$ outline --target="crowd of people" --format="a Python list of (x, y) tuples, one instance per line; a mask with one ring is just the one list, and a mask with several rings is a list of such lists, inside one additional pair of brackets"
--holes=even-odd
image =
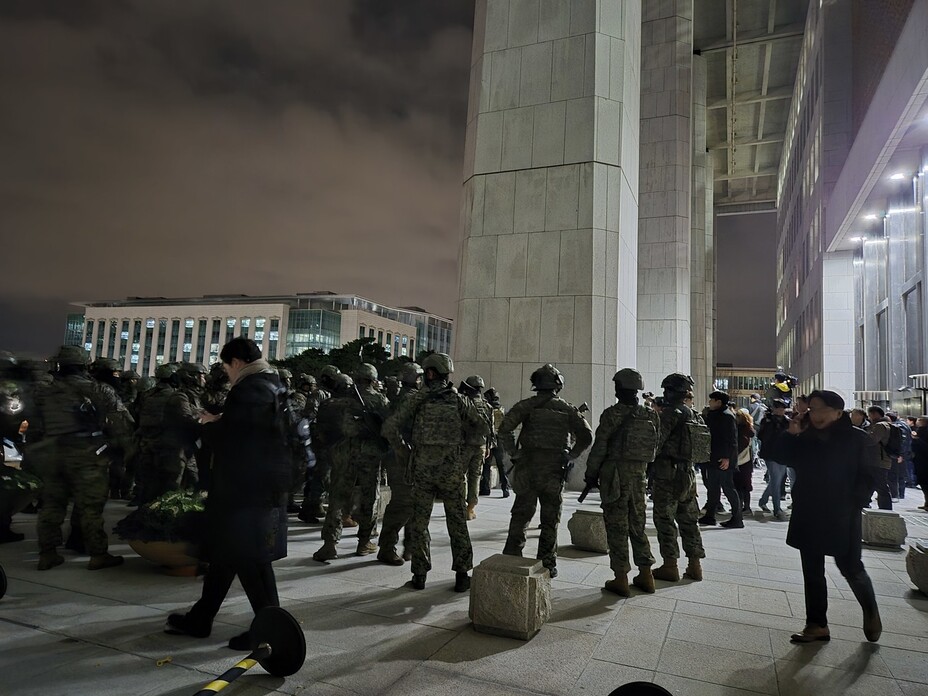
[[(167, 632), (206, 637), (234, 578), (238, 576), (254, 610), (279, 603), (272, 563), (286, 555), (288, 516), (321, 526), (322, 543), (312, 558), (322, 563), (337, 561), (343, 527), (357, 527), (356, 556), (375, 554), (380, 563), (412, 567), (408, 588), (422, 590), (432, 569), (429, 524), (436, 499), (443, 503), (457, 593), (469, 590), (473, 552), (466, 522), (476, 518), (479, 496), (490, 494), (491, 466), (496, 465), (503, 497), (515, 494), (503, 554), (523, 556), (528, 526), (540, 505), (540, 532), (536, 554), (552, 578), (557, 576), (557, 541), (565, 484), (575, 463), (586, 451), (585, 493), (598, 488), (614, 577), (604, 584), (605, 591), (630, 597), (630, 584), (649, 594), (656, 591), (655, 581), (703, 580), (701, 526), (716, 526), (723, 492), (731, 512), (721, 527), (743, 530), (755, 465), (765, 461), (767, 486), (757, 503), (782, 521), (785, 478), (791, 481), (792, 510), (787, 543), (801, 550), (808, 620), (794, 642), (828, 640), (824, 556), (833, 556), (864, 610), (864, 630), (868, 640), (878, 640), (881, 628), (872, 586), (861, 561), (860, 512), (876, 494), (879, 507), (888, 509), (917, 472), (921, 484), (928, 469), (928, 418), (917, 419), (915, 430), (880, 409), (846, 412), (840, 395), (825, 390), (791, 399), (753, 396), (749, 408), (739, 410), (724, 391), (713, 391), (701, 413), (694, 408), (693, 379), (679, 372), (665, 376), (658, 398), (646, 392), (639, 371), (626, 367), (613, 375), (616, 403), (602, 411), (595, 433), (579, 408), (560, 397), (565, 377), (550, 363), (536, 369), (530, 379), (535, 395), (503, 409), (499, 393), (474, 374), (454, 386), (452, 358), (436, 352), (404, 365), (399, 375), (382, 379), (374, 365), (362, 362), (349, 376), (330, 364), (317, 377), (270, 366), (251, 339), (233, 338), (210, 370), (188, 363), (158, 366), (151, 388), (141, 390), (138, 375), (120, 373), (114, 360), (98, 359), (89, 365), (82, 348), (61, 347), (52, 372), (36, 384), (26, 407), (3, 421), (4, 437), (28, 436), (24, 465), (44, 481), (38, 517), (39, 571), (61, 565), (62, 525), (72, 502), (71, 536), (64, 546), (89, 554), (88, 570), (118, 566), (124, 559), (109, 553), (102, 513), (108, 496), (144, 506), (171, 491), (190, 489), (206, 494), (206, 528), (201, 550), (208, 565), (201, 597), (188, 613), (168, 616)], [(662, 563), (658, 568), (645, 529), (649, 497)], [(0, 542), (20, 541), (7, 519), (0, 519)], [(391, 498), (381, 517), (376, 511), (382, 483), (390, 484)], [(233, 649), (250, 649), (247, 631), (229, 641)], [(703, 507), (697, 500), (697, 469), (708, 491)], [(681, 574), (681, 547), (687, 563)]]

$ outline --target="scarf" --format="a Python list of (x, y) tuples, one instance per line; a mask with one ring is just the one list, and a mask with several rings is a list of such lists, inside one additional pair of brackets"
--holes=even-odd
[(239, 372), (235, 380), (231, 383), (232, 387), (246, 377), (254, 374), (263, 373), (269, 373), (275, 371), (266, 360), (260, 358), (245, 365)]

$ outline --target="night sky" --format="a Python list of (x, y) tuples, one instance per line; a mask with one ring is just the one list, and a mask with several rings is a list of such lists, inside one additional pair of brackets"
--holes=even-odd
[(0, 232), (3, 266), (0, 276), (0, 348), (48, 355), (61, 341), (69, 301), (233, 293), (355, 292), (392, 305), (416, 304), (445, 316), (455, 316), (459, 208), (474, 0), (220, 0), (157, 0), (2, 0), (0, 7)]

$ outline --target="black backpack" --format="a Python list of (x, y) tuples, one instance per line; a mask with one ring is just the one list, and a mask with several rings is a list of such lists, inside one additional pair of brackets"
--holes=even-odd
[(890, 423), (888, 440), (884, 447), (884, 451), (891, 457), (898, 457), (903, 455), (903, 435), (901, 426)]

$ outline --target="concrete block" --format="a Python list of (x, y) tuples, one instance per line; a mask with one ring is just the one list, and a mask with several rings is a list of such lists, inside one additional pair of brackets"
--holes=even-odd
[(544, 41), (562, 38), (568, 35), (570, 20), (570, 0), (540, 0), (539, 12), (538, 41)]
[(520, 86), (520, 106), (527, 106), (550, 102), (552, 75), (552, 42), (545, 42), (524, 47), (522, 51)]
[(898, 513), (886, 510), (874, 510), (864, 509), (862, 513), (862, 538), (864, 543), (877, 546), (898, 547), (904, 544), (907, 533), (905, 521)]
[[(546, 169), (530, 169), (516, 172), (514, 215), (514, 229), (515, 233), (536, 232), (544, 231), (545, 226), (546, 194)], [(529, 160), (531, 156), (530, 149), (528, 154)]]
[(557, 166), (563, 163), (565, 134), (566, 110), (565, 101), (538, 105), (534, 107), (533, 150), (533, 167)]
[(551, 585), (550, 576), (540, 560), (497, 554), (486, 559), (474, 569), (470, 597), (469, 615), (476, 631), (529, 641), (537, 633), (551, 615)]
[(511, 109), (504, 112), (502, 138), (502, 155), (501, 170), (522, 170), (531, 167), (532, 157), (532, 143), (534, 123), (534, 109), (530, 107)]
[(522, 49), (515, 48), (493, 53), (491, 61), (490, 96), (489, 103), (491, 111), (513, 108), (519, 106), (520, 78), (522, 55)]
[(553, 54), (551, 88), (551, 101), (557, 101), (578, 98), (583, 95), (584, 77), (584, 64), (586, 52), (586, 37), (581, 35), (553, 42)]
[(592, 509), (578, 509), (574, 513), (568, 523), (568, 528), (570, 532), (572, 545), (584, 550), (593, 551), (603, 553), (608, 553), (608, 544), (602, 510)]
[(924, 594), (928, 595), (928, 540), (916, 540), (910, 545), (906, 560), (906, 569), (909, 576), (914, 585)]
[(487, 0), (484, 48), (485, 52), (497, 51), (508, 47), (508, 37), (510, 6), (510, 0)]

